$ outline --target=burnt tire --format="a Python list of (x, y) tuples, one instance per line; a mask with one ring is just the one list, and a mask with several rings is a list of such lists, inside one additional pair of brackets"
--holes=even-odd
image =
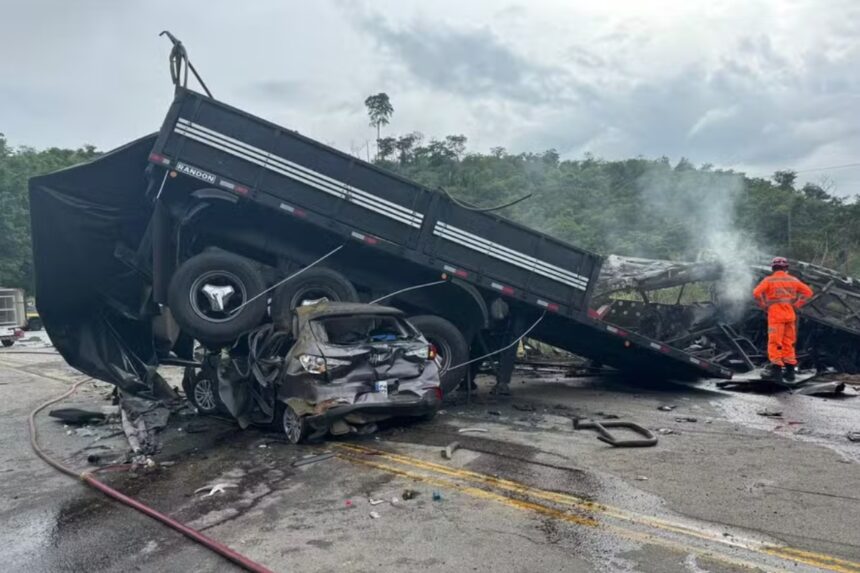
[(304, 301), (324, 298), (336, 302), (359, 302), (358, 294), (352, 283), (343, 275), (335, 270), (323, 267), (313, 267), (276, 289), (272, 299), (272, 318), (274, 323), (285, 330), (290, 328), (291, 312)]
[[(264, 296), (251, 300), (265, 290), (265, 283), (259, 271), (249, 260), (234, 254), (222, 252), (206, 252), (190, 258), (177, 269), (169, 285), (168, 304), (175, 319), (184, 332), (207, 345), (216, 345), (231, 342), (244, 333), (259, 325), (266, 312), (267, 300)], [(207, 289), (215, 289), (208, 292), (216, 292), (220, 289), (219, 299), (207, 294)], [(229, 289), (233, 292), (224, 297), (225, 289)]]
[(415, 326), (436, 349), (438, 358), (437, 359), (440, 371), (440, 385), (445, 396), (457, 388), (467, 373), (467, 367), (462, 367), (452, 370), (448, 368), (467, 362), (469, 358), (468, 344), (464, 336), (456, 326), (444, 318), (433, 315), (422, 315), (409, 318), (409, 322)]

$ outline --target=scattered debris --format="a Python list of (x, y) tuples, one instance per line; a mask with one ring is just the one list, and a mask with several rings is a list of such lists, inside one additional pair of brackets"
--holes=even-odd
[(601, 412), (597, 412), (595, 415), (607, 420), (615, 419), (619, 419), (620, 418), (618, 415), (610, 413)]
[(81, 425), (105, 421), (106, 417), (105, 413), (94, 411), (84, 410), (76, 408), (62, 408), (49, 411), (49, 416), (60, 420), (68, 424), (79, 424)]
[(676, 417), (675, 420), (677, 422), (684, 422), (695, 423), (699, 420), (695, 417), (687, 416), (685, 417)]
[[(581, 419), (573, 419), (573, 426), (575, 430), (586, 429), (592, 429), (596, 430), (598, 434), (597, 438), (602, 441), (614, 447), (649, 447), (654, 446), (659, 442), (654, 433), (638, 424), (631, 422), (617, 420), (595, 421), (588, 421)], [(626, 428), (642, 436), (642, 438), (636, 439), (619, 440), (609, 432), (607, 428)]]
[(486, 433), (489, 429), (479, 427), (469, 427), (465, 428), (458, 429), (458, 433), (482, 432)]
[(411, 489), (407, 489), (403, 491), (402, 496), (401, 496), (403, 500), (411, 500), (419, 496), (420, 492)]
[(207, 425), (203, 424), (198, 424), (190, 423), (185, 425), (184, 429), (180, 428), (182, 430), (186, 433), (190, 434), (207, 432), (209, 429)]
[(201, 487), (194, 491), (194, 495), (195, 494), (205, 491), (209, 492), (201, 497), (209, 497), (217, 493), (225, 493), (226, 489), (231, 488), (237, 488), (238, 485), (231, 483), (217, 483)]
[(449, 460), (452, 459), (454, 451), (456, 451), (460, 446), (459, 442), (454, 441), (444, 448), (441, 452), (442, 457)]
[(345, 505), (348, 509), (349, 508), (353, 507), (353, 503), (352, 500), (348, 499), (346, 500), (345, 501)]
[(432, 500), (435, 501), (442, 501), (443, 497), (440, 492), (436, 491), (435, 490), (432, 494)]
[(378, 512), (374, 511), (369, 512), (369, 516), (373, 519), (379, 519), (381, 516)]
[(641, 476), (641, 475), (636, 477), (636, 480), (641, 481), (647, 481), (649, 478), (645, 476)]
[(515, 403), (511, 405), (515, 410), (529, 412), (534, 412), (536, 408), (534, 405), (524, 403), (522, 404)]
[(370, 505), (373, 506), (378, 505), (384, 503), (384, 500), (380, 499), (376, 499), (370, 498), (368, 500)]
[(501, 414), (501, 412), (497, 410), (489, 410), (487, 413), (490, 415), (496, 416), (500, 416)]
[(89, 454), (87, 457), (87, 463), (94, 465), (102, 465), (116, 463), (120, 461), (125, 457), (123, 453), (117, 451), (109, 450), (101, 452)]
[(849, 441), (854, 442), (860, 442), (860, 431), (852, 431), (847, 434), (847, 437)]
[(658, 407), (658, 410), (663, 411), (670, 411), (674, 410), (677, 406), (675, 405), (662, 405)]
[(391, 504), (393, 505), (397, 505), (399, 504), (399, 500), (397, 497), (393, 497), (391, 500)]
[(679, 433), (670, 428), (658, 428), (656, 431), (660, 434), (665, 435), (669, 435), (675, 434)]
[(756, 412), (759, 416), (779, 418), (783, 417), (783, 412), (774, 410), (764, 409), (766, 410), (761, 410)]
[(336, 456), (336, 454), (332, 452), (327, 452), (317, 455), (310, 456), (294, 461), (291, 465), (294, 467), (298, 467), (315, 463), (330, 459)]

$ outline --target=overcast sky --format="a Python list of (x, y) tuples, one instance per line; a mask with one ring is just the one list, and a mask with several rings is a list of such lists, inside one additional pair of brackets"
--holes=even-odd
[[(368, 125), (363, 100), (372, 93), (387, 91), (396, 110), (387, 134), (421, 131), (428, 137), (462, 133), (469, 138), (469, 150), (484, 152), (497, 145), (514, 152), (554, 149), (572, 159), (589, 152), (612, 160), (634, 156), (679, 158), (766, 175), (779, 168), (810, 169), (860, 162), (860, 3), (856, 0), (815, 0), (511, 1), (497, 0), (373, 1), (187, 1), (1, 0), (0, 130), (12, 144), (40, 147), (91, 144), (105, 150), (157, 129), (171, 99), (167, 60), (170, 45), (156, 34), (167, 28), (182, 39), (215, 97), (350, 152), (376, 136)], [(804, 179), (833, 178), (838, 194), (860, 194), (860, 167), (803, 172)]]

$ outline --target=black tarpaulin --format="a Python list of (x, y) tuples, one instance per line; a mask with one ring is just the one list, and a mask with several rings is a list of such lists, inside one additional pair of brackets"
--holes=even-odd
[(133, 394), (152, 396), (151, 375), (147, 375), (148, 368), (156, 364), (150, 319), (143, 311), (149, 287), (147, 279), (117, 257), (117, 253), (134, 252), (140, 243), (152, 213), (152, 202), (145, 197), (147, 159), (157, 136), (151, 135), (132, 142), (91, 162), (30, 179), (29, 188), (37, 305), (45, 327), (55, 346), (69, 364), (88, 375), (117, 385), (120, 389)]

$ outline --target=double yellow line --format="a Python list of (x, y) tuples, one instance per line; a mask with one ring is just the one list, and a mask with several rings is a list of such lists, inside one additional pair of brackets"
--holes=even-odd
[[(573, 524), (603, 529), (623, 537), (646, 543), (663, 546), (676, 551), (701, 555), (716, 560), (753, 569), (784, 570), (789, 564), (800, 563), (821, 569), (841, 573), (860, 573), (860, 563), (824, 554), (732, 536), (728, 537), (721, 532), (693, 525), (648, 516), (593, 502), (578, 496), (535, 488), (523, 483), (435, 463), (404, 455), (353, 444), (339, 444), (340, 456), (344, 460), (443, 488), (451, 489), (476, 498), (491, 501), (521, 510), (530, 511)], [(751, 554), (757, 560), (751, 561), (738, 555)]]

